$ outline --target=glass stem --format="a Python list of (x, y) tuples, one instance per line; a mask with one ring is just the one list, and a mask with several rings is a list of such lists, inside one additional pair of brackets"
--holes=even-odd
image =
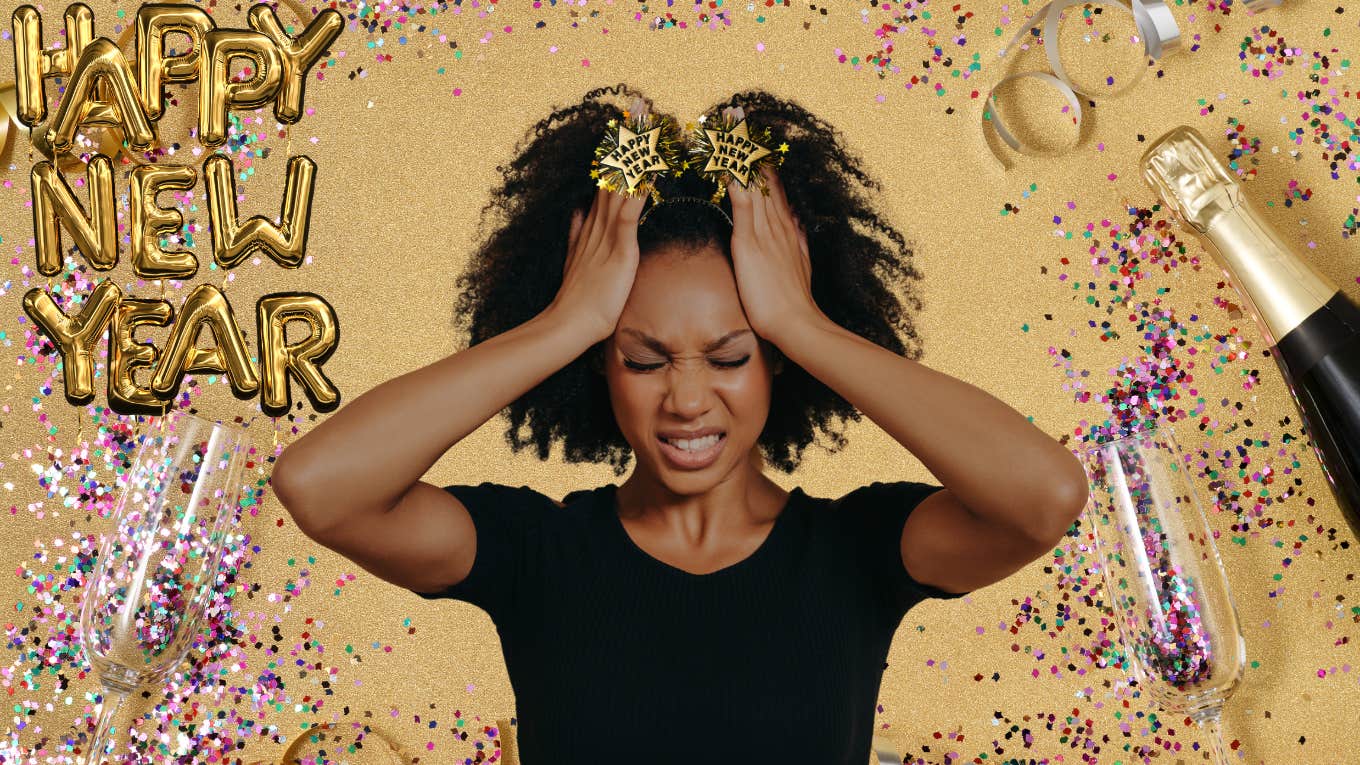
[(83, 765), (101, 765), (104, 753), (113, 721), (124, 700), (129, 692), (106, 684), (104, 688), (96, 732)]
[(1221, 713), (1218, 709), (1211, 714), (1195, 718), (1203, 734), (1200, 738), (1206, 742), (1211, 754), (1212, 761), (1216, 765), (1230, 765), (1226, 748), (1222, 737), (1221, 726)]

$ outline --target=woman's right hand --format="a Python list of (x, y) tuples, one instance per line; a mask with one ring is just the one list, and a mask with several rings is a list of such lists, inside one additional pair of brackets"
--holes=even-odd
[(594, 340), (603, 340), (613, 333), (633, 285), (640, 257), (637, 235), (638, 221), (647, 196), (630, 197), (599, 188), (589, 212), (573, 211), (568, 237), (569, 241), (562, 282), (552, 307), (567, 316), (594, 328)]

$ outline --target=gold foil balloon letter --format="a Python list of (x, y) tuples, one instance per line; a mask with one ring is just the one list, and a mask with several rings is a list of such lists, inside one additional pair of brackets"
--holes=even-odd
[[(161, 398), (172, 397), (187, 372), (227, 373), (234, 394), (241, 398), (251, 397), (259, 386), (259, 381), (229, 303), (223, 293), (210, 283), (195, 288), (185, 300), (180, 317), (176, 322), (161, 363), (157, 365), (151, 384), (153, 391)], [(207, 350), (196, 347), (198, 336), (203, 326), (210, 328), (217, 346)]]
[(132, 230), (131, 237), (133, 267), (137, 276), (150, 279), (168, 278), (189, 279), (198, 271), (197, 257), (190, 251), (165, 251), (159, 247), (159, 235), (175, 233), (183, 224), (183, 215), (177, 208), (161, 208), (155, 200), (159, 192), (172, 189), (185, 190), (192, 188), (195, 183), (197, 172), (191, 167), (141, 165), (132, 172), (131, 199)]
[[(44, 78), (55, 76), (69, 76), (75, 67), (76, 59), (93, 38), (93, 14), (90, 8), (81, 2), (67, 7), (64, 15), (65, 27), (65, 48), (48, 49), (44, 47), (41, 26), (41, 15), (34, 6), (26, 4), (16, 8), (12, 15), (17, 83), (17, 117), (30, 129), (47, 118)], [(91, 120), (106, 118), (106, 114), (91, 112)]]
[(149, 387), (135, 385), (135, 370), (145, 367), (153, 369), (160, 354), (155, 346), (136, 342), (135, 334), (137, 327), (144, 325), (167, 326), (173, 317), (173, 307), (165, 300), (124, 299), (118, 306), (110, 334), (108, 358), (108, 386), (107, 393), (111, 408), (118, 412), (152, 415), (163, 415), (171, 402), (159, 399)]
[(267, 35), (277, 46), (283, 59), (283, 80), (273, 112), (280, 123), (295, 124), (301, 117), (306, 77), (309, 70), (341, 32), (344, 26), (344, 18), (337, 10), (327, 8), (318, 13), (298, 38), (290, 37), (279, 22), (272, 8), (262, 3), (250, 8), (249, 21), (253, 28)]
[(304, 155), (291, 157), (288, 163), (283, 205), (281, 213), (282, 230), (264, 216), (253, 216), (243, 225), (238, 225), (233, 163), (229, 158), (215, 154), (204, 162), (211, 222), (214, 257), (220, 267), (229, 269), (237, 266), (256, 249), (262, 249), (279, 264), (289, 268), (299, 268), (304, 258), (316, 164)]
[[(338, 389), (321, 373), (320, 366), (333, 352), (338, 344), (339, 330), (333, 308), (320, 297), (309, 293), (285, 293), (262, 297), (257, 304), (257, 324), (261, 333), (260, 343), (264, 382), (261, 405), (264, 412), (273, 416), (280, 416), (292, 407), (287, 375), (291, 371), (303, 385), (306, 394), (317, 411), (328, 412), (338, 407), (341, 398)], [(303, 320), (309, 329), (309, 336), (295, 344), (287, 344), (285, 329), (288, 321)]]
[[(216, 26), (210, 16), (197, 6), (185, 4), (146, 4), (139, 8), (137, 14), (138, 85), (144, 99), (147, 116), (153, 120), (159, 120), (164, 110), (162, 86), (168, 82), (188, 82), (199, 78), (205, 37)], [(181, 33), (189, 38), (190, 44), (186, 52), (172, 56), (165, 56), (165, 35), (170, 32)]]
[(83, 304), (79, 313), (74, 317), (67, 316), (43, 288), (34, 288), (25, 294), (23, 302), (25, 313), (58, 345), (63, 359), (63, 384), (68, 402), (78, 406), (88, 403), (94, 396), (94, 356), (96, 344), (117, 308), (122, 292), (116, 283), (106, 279), (98, 284)]
[[(143, 107), (142, 99), (125, 57), (115, 44), (106, 38), (100, 37), (89, 43), (78, 58), (69, 86), (53, 119), (48, 138), (55, 151), (64, 152), (70, 149), (76, 130), (83, 125), (108, 125), (120, 127), (125, 139), (135, 150), (148, 150), (157, 139)], [(101, 83), (116, 99), (106, 104), (96, 99)]]
[[(248, 109), (260, 107), (274, 99), (283, 79), (282, 67), (284, 59), (268, 36), (252, 30), (217, 29), (205, 34), (204, 63), (207, 68), (200, 83), (199, 142), (214, 149), (225, 142), (227, 115), (233, 108)], [(230, 62), (237, 57), (250, 60), (252, 78), (244, 82), (230, 82)]]
[(102, 154), (95, 154), (86, 169), (86, 184), (90, 197), (90, 214), (87, 215), (62, 175), (49, 161), (40, 161), (31, 169), (31, 188), (38, 272), (46, 277), (62, 272), (63, 256), (58, 219), (68, 228), (78, 248), (96, 270), (109, 270), (116, 266), (118, 258), (116, 227), (116, 212), (113, 199), (112, 161)]

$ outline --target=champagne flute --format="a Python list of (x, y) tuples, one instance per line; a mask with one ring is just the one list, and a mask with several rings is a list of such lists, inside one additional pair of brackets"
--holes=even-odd
[(1166, 710), (1190, 715), (1203, 731), (1217, 763), (1228, 765), (1220, 724), (1223, 705), (1240, 684), (1246, 663), (1246, 650), (1231, 592), (1195, 487), (1171, 426), (1160, 423), (1136, 433), (1087, 446), (1081, 453), (1091, 486), (1087, 517), (1095, 535), (1106, 588), (1139, 684)]
[(161, 683), (187, 654), (214, 587), (227, 536), (235, 522), (249, 442), (243, 428), (207, 420), (178, 409), (150, 421), (132, 462), (125, 467), (126, 482), (114, 511), (113, 529), (102, 539), (95, 569), (86, 582), (81, 610), (81, 643), (87, 658), (102, 682), (104, 692), (97, 728), (85, 765), (100, 765), (112, 722), (126, 696), (144, 685)]

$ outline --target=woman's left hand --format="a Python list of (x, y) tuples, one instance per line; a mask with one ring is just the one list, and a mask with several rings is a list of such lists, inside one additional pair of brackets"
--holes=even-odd
[(775, 336), (781, 331), (817, 319), (821, 314), (811, 294), (811, 270), (806, 234), (790, 207), (777, 174), (772, 168), (761, 168), (771, 193), (762, 194), (754, 177), (746, 189), (728, 175), (727, 192), (731, 199), (734, 228), (731, 245), (738, 292), (747, 320), (757, 334), (778, 344)]

